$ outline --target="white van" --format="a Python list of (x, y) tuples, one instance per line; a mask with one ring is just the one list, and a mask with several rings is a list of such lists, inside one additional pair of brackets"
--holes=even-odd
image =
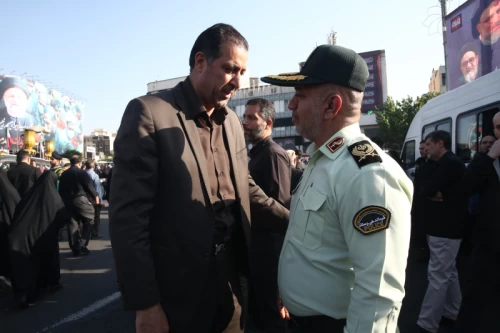
[(415, 167), (415, 162), (420, 156), (418, 149), (420, 142), (430, 133), (437, 130), (444, 130), (452, 134), (452, 151), (467, 163), (471, 161), (477, 151), (482, 136), (486, 134), (493, 134), (492, 118), (500, 109), (500, 69), (476, 80), (430, 100), (416, 115), (409, 128), (401, 155), (403, 166), (409, 177), (413, 179)]

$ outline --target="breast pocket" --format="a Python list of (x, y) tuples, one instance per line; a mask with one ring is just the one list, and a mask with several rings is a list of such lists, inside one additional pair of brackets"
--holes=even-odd
[(323, 207), (327, 197), (323, 194), (311, 187), (308, 187), (304, 193), (299, 198), (293, 219), (292, 237), (303, 246), (314, 251), (322, 246), (323, 231), (325, 220), (324, 211), (324, 207)]

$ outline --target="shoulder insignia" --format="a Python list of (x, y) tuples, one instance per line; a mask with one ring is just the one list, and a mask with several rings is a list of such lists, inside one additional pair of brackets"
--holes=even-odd
[(377, 162), (381, 163), (382, 161), (381, 157), (369, 141), (365, 140), (356, 143), (348, 147), (351, 154), (360, 168), (366, 165)]
[(376, 232), (384, 230), (389, 228), (391, 213), (387, 209), (380, 206), (368, 206), (363, 208), (355, 214), (353, 221), (353, 225), (355, 229), (364, 235), (368, 235)]
[(336, 151), (342, 147), (345, 141), (346, 140), (342, 137), (336, 137), (326, 144), (326, 146), (330, 151), (332, 153), (336, 152)]

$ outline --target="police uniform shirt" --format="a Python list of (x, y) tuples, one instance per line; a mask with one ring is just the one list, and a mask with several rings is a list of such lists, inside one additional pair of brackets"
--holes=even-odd
[(295, 190), (292, 200), (290, 222), (280, 258), (278, 283), (282, 301), (291, 314), (298, 316), (324, 315), (338, 319), (347, 318), (346, 333), (395, 332), (404, 293), (405, 272), (410, 236), (410, 213), (413, 188), (412, 182), (396, 162), (362, 134), (357, 123), (341, 130), (317, 150), (313, 142), (308, 150), (311, 157), (301, 182)]

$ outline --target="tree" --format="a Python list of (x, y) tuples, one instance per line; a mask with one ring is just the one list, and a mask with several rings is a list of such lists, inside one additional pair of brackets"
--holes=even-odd
[(399, 150), (404, 142), (405, 137), (408, 130), (413, 119), (420, 109), (431, 99), (440, 94), (432, 92), (421, 96), (415, 100), (411, 97), (408, 97), (400, 101), (394, 101), (390, 96), (382, 106), (375, 111), (377, 122), (379, 126), (379, 134), (384, 145), (384, 146)]
[(71, 150), (67, 150), (61, 155), (64, 157), (70, 159), (71, 157), (75, 155), (82, 156), (82, 153), (76, 150), (70, 149)]

